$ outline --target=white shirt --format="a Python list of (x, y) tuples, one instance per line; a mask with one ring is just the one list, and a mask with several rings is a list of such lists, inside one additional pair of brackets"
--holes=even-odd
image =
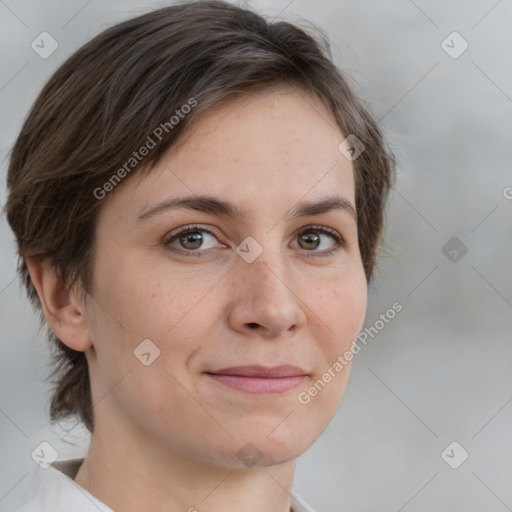
[[(73, 459), (71, 460), (57, 460), (46, 469), (39, 467), (37, 476), (27, 502), (18, 512), (114, 512), (114, 511), (72, 480), (76, 475), (83, 459)], [(315, 512), (302, 499), (292, 492), (291, 497), (291, 512)]]

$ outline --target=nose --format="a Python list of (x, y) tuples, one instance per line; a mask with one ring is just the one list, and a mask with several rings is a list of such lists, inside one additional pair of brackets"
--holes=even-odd
[(247, 335), (256, 335), (269, 339), (281, 338), (292, 335), (306, 324), (306, 316), (304, 310), (305, 304), (298, 294), (291, 271), (287, 269), (280, 255), (271, 255), (265, 251), (254, 261), (250, 264), (242, 260), (237, 262), (238, 269), (232, 271), (232, 296), (230, 302), (228, 318), (231, 328)]

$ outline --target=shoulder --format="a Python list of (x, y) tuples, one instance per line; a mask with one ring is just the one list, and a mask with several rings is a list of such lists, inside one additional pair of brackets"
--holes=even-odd
[(75, 512), (114, 512), (108, 507), (73, 481), (73, 479), (64, 472), (51, 465), (47, 469), (39, 468), (38, 473), (27, 502), (18, 512), (68, 512), (72, 510)]
[(291, 512), (315, 512), (303, 499), (294, 492), (292, 492), (291, 497)]

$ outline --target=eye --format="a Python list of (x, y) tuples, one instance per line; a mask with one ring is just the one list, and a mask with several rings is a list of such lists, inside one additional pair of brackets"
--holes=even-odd
[[(215, 242), (217, 239), (212, 232), (202, 227), (195, 225), (191, 226), (185, 226), (176, 231), (171, 232), (164, 240), (164, 245), (173, 251), (184, 253), (191, 253), (195, 256), (201, 256), (203, 251), (215, 247)], [(204, 249), (200, 253), (198, 249)]]
[[(329, 255), (342, 249), (345, 245), (345, 241), (338, 232), (325, 226), (311, 226), (304, 229), (298, 233), (299, 246), (303, 249), (309, 252), (319, 253), (318, 256), (324, 256)], [(326, 238), (330, 238), (331, 243), (323, 241)], [(324, 250), (317, 250), (319, 248)]]

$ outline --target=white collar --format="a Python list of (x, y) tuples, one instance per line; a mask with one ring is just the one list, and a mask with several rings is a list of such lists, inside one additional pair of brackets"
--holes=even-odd
[[(83, 460), (83, 459), (60, 460), (56, 461), (46, 469), (40, 467), (27, 503), (17, 512), (67, 512), (71, 511), (76, 512), (114, 512), (113, 510), (77, 484), (73, 480)], [(298, 495), (292, 492), (291, 497), (291, 505), (294, 512), (314, 512)]]
[(75, 459), (67, 461), (57, 461), (45, 469), (39, 466), (36, 478), (27, 502), (19, 512), (67, 512), (71, 511), (78, 512), (115, 512), (83, 488), (74, 482), (69, 470), (73, 468), (77, 470), (83, 459)]

